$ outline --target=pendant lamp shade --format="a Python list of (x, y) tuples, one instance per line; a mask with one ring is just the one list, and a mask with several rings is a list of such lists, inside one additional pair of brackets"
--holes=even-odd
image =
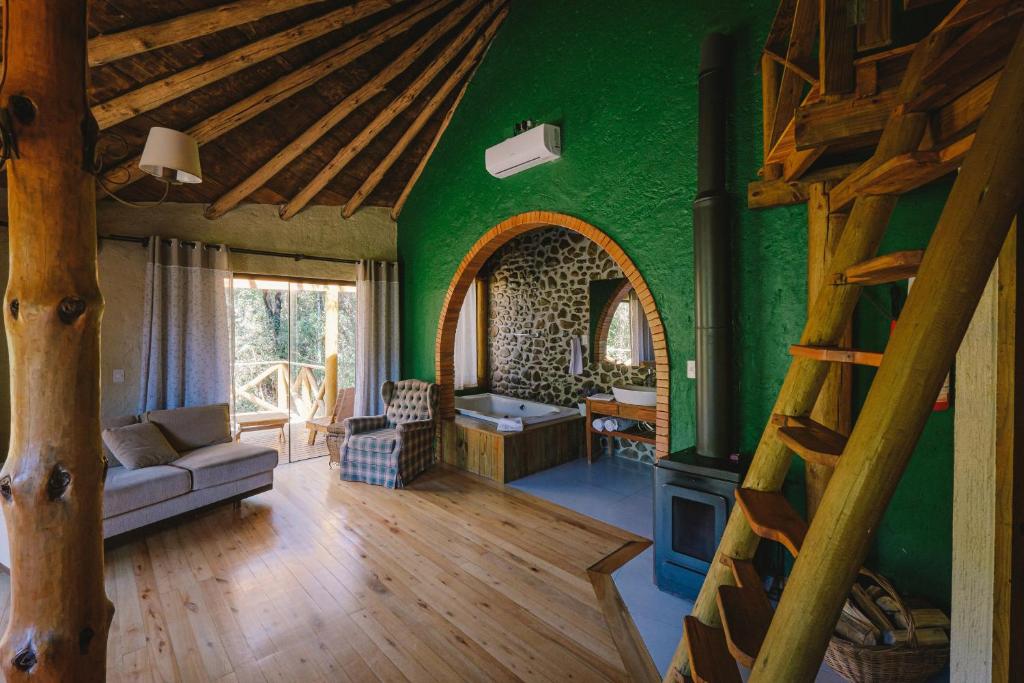
[(189, 135), (172, 129), (161, 127), (152, 127), (149, 132), (145, 146), (139, 162), (139, 167), (142, 171), (173, 184), (190, 183), (202, 183), (202, 177), (197, 142)]

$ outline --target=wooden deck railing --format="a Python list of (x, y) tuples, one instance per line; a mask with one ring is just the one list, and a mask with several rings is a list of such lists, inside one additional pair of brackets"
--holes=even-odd
[[(235, 388), (235, 401), (248, 400), (262, 410), (295, 414), (305, 419), (312, 419), (325, 408), (326, 382), (322, 380), (318, 382), (314, 373), (315, 370), (325, 371), (325, 366), (315, 364), (292, 362), (281, 360), (253, 361), (236, 363), (236, 367), (247, 367), (266, 366), (263, 370), (243, 384)], [(257, 394), (258, 387), (270, 377), (274, 377), (276, 405)], [(290, 366), (299, 368), (294, 380), (290, 376)]]

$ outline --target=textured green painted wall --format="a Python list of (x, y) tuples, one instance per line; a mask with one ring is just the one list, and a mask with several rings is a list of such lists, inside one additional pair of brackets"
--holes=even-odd
[[(754, 212), (745, 209), (745, 188), (760, 163), (760, 90), (756, 60), (777, 4), (771, 0), (698, 2), (656, 0), (641, 3), (517, 0), (399, 220), (399, 253), (404, 267), (403, 312), (403, 374), (432, 379), (438, 316), (449, 282), (465, 252), (489, 227), (512, 215), (529, 210), (554, 210), (578, 216), (608, 233), (633, 258), (653, 293), (667, 331), (671, 362), (672, 448), (684, 448), (694, 443), (694, 383), (685, 376), (685, 361), (694, 355), (691, 203), (696, 182), (696, 81), (700, 41), (714, 29), (731, 34), (735, 42), (735, 86), (730, 119), (730, 184), (736, 211), (733, 230), (737, 345), (739, 448), (751, 453), (763, 427), (788, 364), (787, 345), (799, 337), (806, 315), (806, 222), (804, 206)], [(514, 122), (527, 118), (561, 125), (563, 134), (564, 159), (503, 180), (490, 177), (483, 167), (483, 150), (509, 136)], [(926, 549), (948, 548), (949, 520), (948, 500), (929, 495), (929, 504), (945, 545), (924, 536), (912, 544), (905, 533), (919, 533), (915, 511), (890, 515), (880, 535), (882, 570), (915, 562), (888, 563)], [(948, 468), (916, 463), (910, 497), (934, 488), (947, 490)], [(935, 597), (945, 599), (940, 586), (948, 585), (949, 555), (913, 569), (934, 575)], [(802, 467), (796, 463), (789, 486), (800, 498)], [(936, 440), (943, 464), (950, 458), (949, 441)]]

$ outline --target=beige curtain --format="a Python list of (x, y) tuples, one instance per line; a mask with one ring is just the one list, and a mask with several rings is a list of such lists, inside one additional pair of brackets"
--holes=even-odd
[(477, 316), (476, 287), (474, 282), (468, 289), (460, 314), (457, 325), (454, 348), (454, 388), (458, 390), (477, 386)]
[(630, 315), (630, 334), (631, 360), (634, 365), (639, 365), (654, 360), (653, 340), (647, 318), (642, 305), (635, 291), (631, 289), (628, 296)]
[(233, 308), (232, 275), (229, 265), (229, 254), (227, 246), (185, 242), (154, 237), (149, 240), (143, 315), (140, 411), (229, 402), (231, 395), (232, 358), (231, 327)]
[(360, 261), (357, 266), (356, 293), (356, 366), (354, 416), (380, 415), (385, 411), (380, 395), (380, 387), (386, 380), (401, 380), (399, 372), (400, 347), (399, 330), (399, 271), (397, 263), (370, 261)]

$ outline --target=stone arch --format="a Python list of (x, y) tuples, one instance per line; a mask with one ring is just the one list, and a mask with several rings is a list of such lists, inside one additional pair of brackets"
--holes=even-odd
[(652, 335), (657, 383), (656, 457), (663, 457), (669, 453), (670, 433), (669, 361), (665, 331), (652, 295), (644, 279), (626, 253), (607, 235), (595, 226), (569, 215), (545, 211), (530, 211), (509, 218), (492, 227), (475, 243), (462, 260), (448, 288), (441, 311), (435, 345), (435, 366), (436, 380), (440, 387), (440, 414), (443, 419), (453, 419), (455, 414), (454, 401), (454, 346), (457, 323), (463, 302), (469, 288), (490, 256), (512, 239), (531, 230), (552, 226), (565, 228), (582, 235), (599, 245), (618, 265), (636, 292), (647, 318)]

